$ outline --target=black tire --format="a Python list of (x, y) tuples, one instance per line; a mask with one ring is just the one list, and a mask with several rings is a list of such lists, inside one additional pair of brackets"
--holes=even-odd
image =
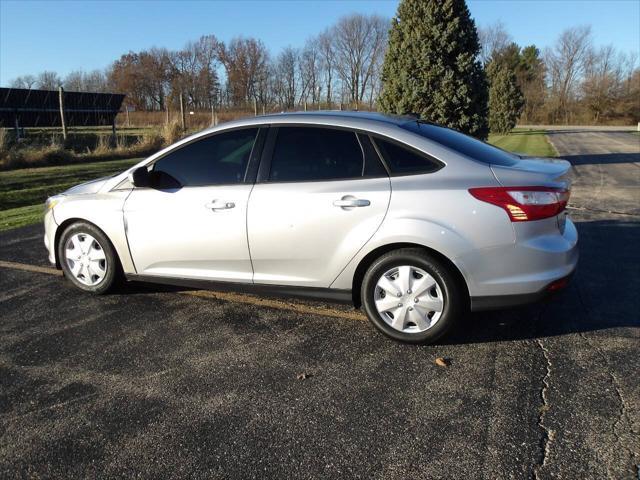
[[(118, 257), (110, 241), (102, 231), (92, 224), (85, 222), (77, 222), (67, 227), (63, 232), (57, 245), (59, 262), (66, 278), (78, 288), (83, 291), (98, 295), (105, 294), (115, 287), (120, 277), (121, 268)], [(88, 285), (82, 282), (72, 273), (66, 257), (66, 245), (70, 238), (77, 234), (88, 234), (96, 240), (104, 253), (105, 259), (105, 268), (106, 272), (101, 280), (93, 285)]]
[[(386, 253), (373, 262), (366, 272), (362, 283), (361, 296), (366, 313), (369, 319), (378, 330), (387, 336), (401, 342), (420, 344), (429, 344), (435, 342), (449, 332), (468, 309), (468, 297), (465, 286), (454, 272), (450, 271), (450, 267), (437, 258), (418, 248), (403, 248)], [(407, 333), (394, 328), (386, 322), (376, 308), (374, 297), (377, 283), (384, 273), (394, 268), (403, 265), (407, 265), (421, 269), (433, 277), (438, 284), (443, 297), (443, 308), (439, 319), (430, 327), (420, 332)]]

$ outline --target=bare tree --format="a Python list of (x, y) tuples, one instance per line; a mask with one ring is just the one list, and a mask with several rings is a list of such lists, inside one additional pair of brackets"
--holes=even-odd
[(569, 28), (563, 32), (553, 48), (548, 48), (545, 52), (545, 57), (551, 90), (552, 102), (552, 118), (554, 122), (562, 118), (565, 123), (570, 123), (570, 103), (574, 98), (577, 86), (588, 60), (591, 49), (591, 26), (586, 26)]
[(376, 15), (369, 16), (358, 14), (354, 14), (341, 18), (332, 30), (334, 42), (333, 44), (337, 60), (336, 65), (339, 75), (348, 93), (350, 101), (354, 104), (357, 109), (369, 86), (376, 67), (384, 55), (389, 25), (388, 20)]
[(593, 49), (588, 56), (585, 63), (585, 67), (584, 80), (581, 86), (582, 95), (587, 108), (593, 116), (593, 121), (597, 123), (602, 115), (612, 112), (615, 103), (621, 92), (622, 70), (622, 66), (616, 53), (613, 46), (606, 46), (597, 50)]
[(62, 81), (56, 72), (50, 71), (42, 71), (37, 77), (36, 84), (37, 88), (45, 90), (56, 90), (62, 85)]
[(332, 37), (329, 30), (325, 30), (317, 39), (318, 48), (321, 59), (321, 66), (323, 79), (322, 83), (324, 83), (326, 94), (326, 101), (329, 108), (331, 108), (334, 77), (336, 58)]
[(29, 89), (33, 88), (37, 81), (36, 77), (32, 75), (28, 74), (26, 75), (20, 76), (16, 78), (10, 82), (10, 88), (18, 88)]
[(64, 88), (68, 91), (72, 91), (81, 92), (86, 91), (84, 79), (84, 72), (76, 70), (78, 71), (73, 71), (66, 75), (63, 84)]
[(94, 92), (103, 93), (108, 91), (107, 80), (106, 75), (100, 70), (95, 70), (84, 74), (84, 86), (87, 92)]
[(258, 86), (267, 74), (269, 55), (265, 45), (259, 40), (251, 38), (235, 38), (227, 45), (220, 43), (220, 59), (226, 71), (230, 100), (236, 105), (246, 104), (254, 100), (258, 100)]
[(205, 96), (210, 108), (214, 106), (218, 101), (219, 91), (219, 81), (217, 73), (217, 69), (219, 64), (219, 59), (220, 43), (214, 35), (207, 35), (200, 38), (196, 46), (196, 54), (199, 64), (200, 70), (199, 79), (200, 89)]
[(278, 55), (273, 72), (275, 76), (275, 95), (278, 102), (285, 109), (294, 107), (296, 103), (297, 91), (297, 81), (296, 81), (298, 61), (298, 52), (291, 47), (287, 47)]
[(321, 56), (316, 39), (309, 39), (300, 55), (299, 61), (299, 65), (301, 84), (301, 101), (310, 98), (312, 103), (320, 102), (321, 63)]
[(480, 59), (485, 66), (489, 63), (492, 57), (498, 52), (502, 51), (513, 42), (511, 35), (507, 31), (501, 20), (492, 24), (478, 29), (479, 38), (481, 47), (480, 55)]

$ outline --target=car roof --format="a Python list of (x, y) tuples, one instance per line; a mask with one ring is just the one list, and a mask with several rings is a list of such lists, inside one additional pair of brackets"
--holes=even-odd
[[(327, 111), (299, 112), (285, 112), (247, 117), (224, 123), (219, 126), (227, 128), (260, 124), (290, 124), (301, 123), (308, 124), (329, 125), (333, 124), (342, 125), (362, 126), (364, 124), (384, 126), (394, 126), (401, 125), (410, 121), (415, 121), (417, 117), (385, 114), (374, 112), (346, 111), (337, 111), (325, 110)], [(219, 128), (207, 129), (212, 130)]]

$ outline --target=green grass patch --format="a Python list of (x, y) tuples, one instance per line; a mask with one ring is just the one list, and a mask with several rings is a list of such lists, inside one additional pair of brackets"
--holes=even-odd
[(556, 156), (556, 152), (550, 143), (544, 130), (526, 130), (516, 129), (507, 135), (489, 135), (489, 143), (509, 151), (525, 155), (541, 157), (552, 157)]
[(0, 211), (0, 231), (2, 231), (41, 222), (43, 221), (44, 209), (44, 205), (39, 204), (37, 205), (33, 205)]
[(77, 184), (87, 181), (121, 172), (133, 165), (142, 159), (132, 159), (49, 167), (23, 169), (0, 172), (0, 230), (5, 230), (35, 223), (40, 222), (42, 218), (45, 200), (50, 196), (59, 193)]

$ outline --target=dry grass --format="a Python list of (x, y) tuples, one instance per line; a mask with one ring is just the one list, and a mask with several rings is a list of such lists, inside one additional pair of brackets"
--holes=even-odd
[[(135, 112), (129, 112), (129, 122), (127, 122), (126, 114), (121, 113), (117, 116), (116, 121), (118, 127), (166, 127), (167, 123), (167, 116), (165, 111), (137, 111)], [(201, 130), (209, 127), (213, 125), (212, 116), (210, 111), (195, 111), (191, 115), (188, 110), (185, 114), (185, 122), (187, 130)], [(216, 112), (217, 122), (221, 123), (245, 117), (254, 115), (253, 110), (239, 109)], [(168, 125), (175, 125), (180, 129), (181, 125), (180, 112), (170, 111)]]
[(99, 136), (95, 148), (87, 149), (83, 152), (77, 152), (63, 145), (58, 135), (53, 134), (49, 145), (38, 145), (32, 146), (19, 144), (8, 146), (5, 139), (6, 133), (1, 129), (0, 140), (5, 143), (0, 144), (0, 170), (9, 170), (14, 169), (90, 162), (141, 157), (154, 153), (166, 145), (165, 140), (160, 132), (150, 131), (138, 137), (133, 143), (124, 135), (119, 135), (114, 138), (110, 135), (104, 134)]

